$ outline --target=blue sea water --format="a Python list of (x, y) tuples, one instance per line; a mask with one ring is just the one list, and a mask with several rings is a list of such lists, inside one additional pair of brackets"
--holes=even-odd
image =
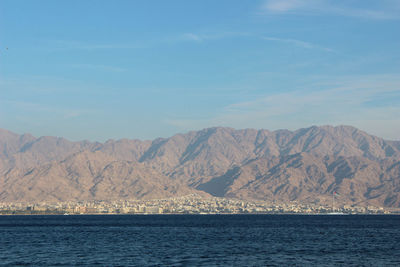
[(373, 216), (351, 215), (347, 216), (275, 215), (113, 215), (90, 215), (50, 216), (0, 216), (0, 266), (161, 266), (351, 266), (400, 266), (400, 216)]

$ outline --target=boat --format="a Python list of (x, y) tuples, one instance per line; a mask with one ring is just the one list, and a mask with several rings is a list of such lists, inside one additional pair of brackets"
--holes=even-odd
[(335, 211), (335, 204), (334, 206), (335, 202), (334, 203), (335, 199), (335, 195), (337, 194), (336, 191), (333, 191), (332, 196), (332, 211), (326, 214), (329, 215), (346, 215), (348, 214), (339, 211)]

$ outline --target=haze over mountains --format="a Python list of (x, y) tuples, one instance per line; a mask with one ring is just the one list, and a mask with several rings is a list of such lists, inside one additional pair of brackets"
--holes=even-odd
[(124, 199), (148, 199), (187, 195), (193, 193), (205, 196), (213, 196), (286, 202), (295, 201), (306, 203), (330, 203), (334, 191), (338, 192), (339, 196), (337, 200), (340, 204), (400, 207), (400, 141), (388, 141), (368, 134), (351, 126), (314, 126), (294, 131), (284, 130), (273, 131), (249, 129), (240, 130), (218, 127), (147, 141), (122, 139), (117, 141), (111, 140), (104, 143), (84, 141), (80, 142), (72, 142), (63, 138), (49, 137), (36, 138), (29, 134), (19, 135), (6, 130), (0, 130), (0, 202), (21, 202), (62, 201)]

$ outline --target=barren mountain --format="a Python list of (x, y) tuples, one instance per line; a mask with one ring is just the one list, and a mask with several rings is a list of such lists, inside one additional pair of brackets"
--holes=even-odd
[(169, 138), (160, 138), (153, 141), (127, 140), (110, 140), (104, 143), (84, 141), (80, 142), (71, 142), (63, 138), (49, 137), (36, 138), (29, 134), (19, 135), (0, 129), (0, 201), (56, 201), (95, 199), (125, 199), (160, 198), (197, 193), (205, 196), (209, 195), (247, 199), (286, 201), (297, 201), (305, 203), (326, 203), (330, 201), (333, 192), (339, 192), (338, 203), (349, 204), (400, 207), (400, 141), (388, 141), (368, 134), (351, 126), (314, 126), (294, 131), (282, 130), (274, 131), (249, 129), (241, 130), (218, 127), (176, 135)]

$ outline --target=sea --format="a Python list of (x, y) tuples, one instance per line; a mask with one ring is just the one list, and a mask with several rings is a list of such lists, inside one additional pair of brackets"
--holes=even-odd
[(0, 220), (0, 266), (400, 266), (400, 216), (392, 215), (72, 215), (66, 216), (61, 215), (5, 216), (1, 215)]

